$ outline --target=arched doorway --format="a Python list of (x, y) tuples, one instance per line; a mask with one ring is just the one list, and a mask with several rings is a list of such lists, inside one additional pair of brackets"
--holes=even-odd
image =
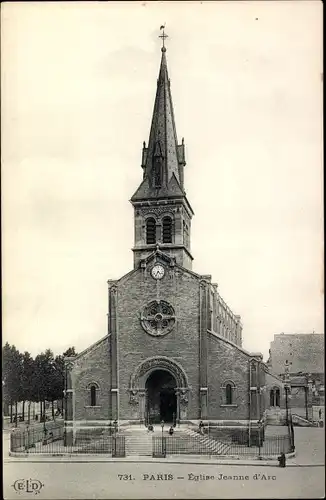
[(145, 384), (147, 397), (146, 406), (147, 423), (158, 423), (162, 421), (170, 423), (174, 423), (176, 421), (177, 413), (177, 403), (176, 388), (177, 386), (175, 378), (169, 371), (158, 369), (151, 372), (148, 377)]
[[(165, 356), (157, 356), (148, 358), (139, 364), (135, 369), (130, 378), (130, 387), (129, 389), (130, 397), (129, 401), (133, 408), (133, 417), (135, 420), (139, 419), (140, 423), (147, 423), (149, 411), (153, 415), (153, 404), (156, 400), (155, 420), (161, 419), (161, 409), (164, 414), (164, 407), (170, 408), (165, 416), (164, 421), (170, 420), (171, 416), (171, 407), (175, 409), (177, 423), (188, 418), (188, 410), (189, 396), (191, 392), (186, 373), (182, 366), (177, 362)], [(162, 406), (161, 403), (161, 396), (157, 396), (160, 403), (152, 394), (155, 392), (162, 392)], [(161, 381), (159, 374), (153, 375), (157, 372), (161, 372)], [(169, 392), (170, 403), (167, 401), (168, 397)], [(150, 396), (148, 396), (148, 389), (150, 389)], [(170, 377), (169, 382), (166, 377)], [(168, 391), (164, 389), (171, 389)]]

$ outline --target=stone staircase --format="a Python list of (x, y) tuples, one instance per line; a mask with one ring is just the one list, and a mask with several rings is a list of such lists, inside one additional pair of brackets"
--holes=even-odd
[[(198, 448), (201, 450), (207, 450), (207, 455), (228, 455), (231, 447), (228, 444), (220, 442), (205, 435), (201, 435), (188, 425), (181, 425), (183, 426), (176, 427), (173, 436), (179, 438), (178, 451), (183, 454), (196, 454), (195, 449), (194, 441), (198, 443)], [(161, 429), (154, 426), (154, 432), (148, 432), (145, 427), (139, 428), (131, 427), (120, 429), (120, 433), (125, 436), (125, 450), (126, 456), (146, 456), (151, 457), (153, 452), (153, 437), (161, 437)], [(166, 429), (163, 436), (167, 438), (167, 455), (169, 455), (169, 436)]]
[(295, 414), (292, 414), (292, 419), (293, 425), (304, 427), (314, 427), (318, 426), (318, 423), (315, 423), (308, 420), (299, 415)]
[(270, 409), (266, 410), (265, 415), (266, 424), (269, 425), (275, 426), (280, 425), (285, 425), (286, 421), (286, 417), (285, 410), (282, 410), (277, 408), (275, 409)]
[(126, 456), (152, 456), (152, 437), (153, 433), (147, 432), (145, 428), (140, 429), (124, 429), (123, 433), (125, 437), (125, 448)]
[(214, 439), (210, 438), (206, 435), (202, 435), (192, 429), (188, 427), (180, 431), (185, 434), (195, 439), (200, 443), (207, 448), (207, 455), (213, 454), (224, 455), (228, 455), (231, 448), (228, 444), (220, 442)]

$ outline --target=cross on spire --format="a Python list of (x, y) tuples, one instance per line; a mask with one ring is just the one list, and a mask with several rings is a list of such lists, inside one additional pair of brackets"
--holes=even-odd
[(162, 34), (158, 36), (160, 37), (158, 38), (162, 38), (162, 49), (161, 47), (162, 52), (165, 52), (166, 51), (165, 44), (165, 39), (168, 38), (168, 35), (166, 35), (164, 29), (165, 31), (165, 24), (160, 27), (160, 30), (162, 30)]

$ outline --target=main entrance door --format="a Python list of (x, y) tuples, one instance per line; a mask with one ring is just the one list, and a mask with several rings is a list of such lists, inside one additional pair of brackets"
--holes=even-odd
[(169, 423), (173, 423), (176, 421), (177, 411), (177, 400), (175, 391), (176, 387), (176, 382), (174, 376), (167, 371), (158, 369), (150, 374), (146, 382), (147, 395), (146, 408), (146, 416), (147, 423), (158, 423), (162, 421)]

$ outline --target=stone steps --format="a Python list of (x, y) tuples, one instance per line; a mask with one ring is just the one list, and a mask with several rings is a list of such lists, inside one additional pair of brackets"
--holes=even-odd
[[(179, 452), (187, 454), (187, 449), (190, 454), (193, 454), (195, 446), (194, 441), (198, 443), (198, 448), (202, 450), (207, 450), (207, 455), (228, 455), (231, 448), (228, 444), (220, 442), (205, 435), (201, 435), (188, 426), (176, 428), (173, 436), (178, 437), (178, 448)], [(125, 446), (126, 456), (152, 456), (153, 450), (153, 437), (161, 438), (162, 434), (159, 429), (154, 429), (154, 432), (150, 432), (146, 431), (146, 428), (140, 429), (132, 429), (124, 429), (123, 434), (125, 437)], [(167, 454), (169, 454), (169, 439), (170, 437), (166, 430), (163, 435), (166, 437)]]
[(126, 432), (124, 433), (125, 437), (125, 446), (126, 456), (152, 456), (152, 433), (147, 433), (144, 427), (144, 429), (140, 431), (138, 430)]
[(206, 447), (207, 447), (208, 453), (209, 455), (209, 452), (213, 452), (214, 454), (223, 455), (228, 455), (228, 453), (227, 453), (230, 449), (231, 448), (228, 444), (220, 442), (207, 436), (199, 434), (199, 433), (189, 428), (188, 428), (183, 431), (184, 432), (189, 436), (193, 437), (194, 438), (201, 443)]
[(306, 427), (314, 427), (319, 425), (317, 424), (312, 422), (296, 414), (292, 414), (292, 421), (294, 425), (296, 425)]

